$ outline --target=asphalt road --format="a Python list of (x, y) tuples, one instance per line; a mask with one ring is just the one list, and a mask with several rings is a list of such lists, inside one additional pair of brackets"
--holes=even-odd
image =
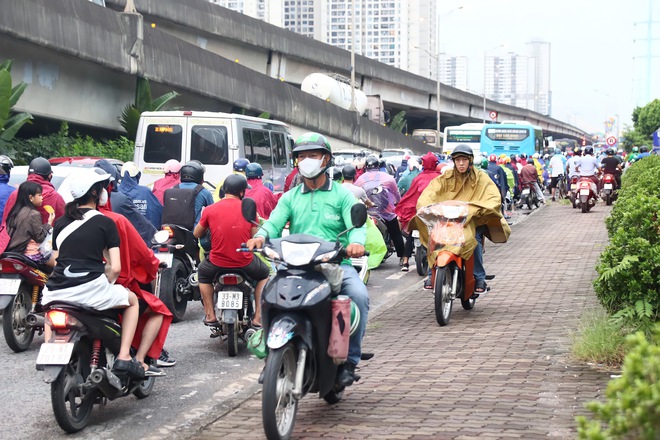
[[(17, 354), (11, 351), (0, 336), (0, 387), (3, 397), (0, 401), (1, 426), (0, 439), (46, 438), (50, 440), (83, 438), (90, 439), (147, 438), (159, 439), (192, 430), (216, 418), (219, 413), (230, 409), (240, 397), (254, 389), (264, 362), (254, 357), (241, 343), (238, 356), (231, 358), (226, 354), (226, 346), (218, 339), (210, 339), (208, 330), (202, 325), (203, 311), (201, 304), (196, 302), (189, 305), (185, 320), (171, 326), (166, 346), (177, 363), (176, 367), (165, 369), (168, 377), (158, 378), (152, 394), (148, 399), (138, 400), (132, 396), (109, 402), (106, 407), (95, 406), (89, 426), (76, 435), (66, 435), (58, 426), (53, 416), (50, 399), (50, 385), (43, 382), (41, 372), (36, 371), (34, 365), (43, 337), (37, 337), (28, 351)], [(401, 272), (395, 254), (379, 268), (371, 273), (369, 288), (372, 313), (398, 299), (401, 292), (417, 284), (416, 288), (421, 290), (422, 277), (418, 276), (413, 265), (408, 273)]]

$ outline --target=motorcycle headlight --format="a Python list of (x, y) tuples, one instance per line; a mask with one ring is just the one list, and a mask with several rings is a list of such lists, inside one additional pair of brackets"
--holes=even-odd
[(283, 261), (294, 266), (301, 266), (310, 263), (317, 250), (321, 245), (320, 243), (294, 243), (285, 241), (281, 241), (281, 245)]
[(263, 250), (264, 255), (268, 258), (272, 260), (276, 260), (278, 261), (282, 259), (281, 257), (273, 248), (269, 247), (264, 247)]
[(329, 288), (329, 284), (328, 282), (324, 282), (312, 290), (308, 293), (307, 294), (302, 304), (302, 305), (306, 305), (310, 303), (314, 300), (316, 296), (323, 292), (326, 288)]
[(325, 263), (329, 261), (337, 255), (338, 251), (339, 250), (332, 250), (334, 251), (327, 252), (318, 256), (313, 260), (316, 262), (321, 263)]

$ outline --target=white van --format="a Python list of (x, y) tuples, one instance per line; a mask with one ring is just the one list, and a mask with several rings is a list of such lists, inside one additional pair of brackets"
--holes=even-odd
[(293, 142), (288, 125), (279, 121), (241, 115), (215, 112), (179, 111), (142, 112), (138, 127), (135, 146), (134, 161), (142, 172), (140, 184), (147, 185), (163, 176), (164, 163), (170, 159), (177, 159), (183, 164), (191, 160), (200, 160), (206, 167), (205, 180), (216, 185), (231, 173), (234, 160), (244, 158), (260, 164), (264, 171), (263, 179), (272, 181), (276, 192), (283, 191), (285, 176), (293, 169), (290, 158)]

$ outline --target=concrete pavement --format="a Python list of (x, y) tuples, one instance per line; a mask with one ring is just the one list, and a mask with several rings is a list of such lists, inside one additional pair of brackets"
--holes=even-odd
[[(492, 291), (478, 300), (474, 310), (466, 311), (455, 301), (450, 324), (441, 328), (435, 322), (432, 293), (420, 289), (420, 281), (401, 294), (401, 301), (372, 317), (364, 343), (364, 350), (376, 352), (374, 359), (361, 363), (362, 381), (347, 390), (340, 404), (330, 406), (316, 396), (308, 396), (300, 402), (293, 438), (306, 439), (324, 438), (371, 439), (575, 438), (575, 414), (585, 414), (584, 403), (601, 395), (609, 378), (608, 374), (594, 370), (569, 358), (569, 333), (576, 328), (579, 315), (598, 304), (590, 282), (595, 278), (594, 266), (607, 241), (604, 220), (610, 209), (600, 203), (587, 215), (557, 203), (550, 203), (524, 221), (514, 225), (509, 243), (500, 245), (487, 243), (484, 257), (487, 273), (497, 275), (490, 283)], [(220, 438), (264, 438), (261, 422), (261, 394), (257, 392), (200, 430), (176, 433), (175, 438), (213, 439)]]

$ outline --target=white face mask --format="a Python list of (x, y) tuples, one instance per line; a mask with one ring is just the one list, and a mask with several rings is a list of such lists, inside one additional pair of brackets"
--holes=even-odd
[(107, 203), (109, 198), (108, 193), (105, 188), (104, 188), (101, 193), (99, 199), (99, 206), (105, 206)]
[(322, 165), (323, 159), (317, 159), (307, 158), (298, 163), (298, 168), (302, 176), (311, 179), (317, 177), (322, 171)]

